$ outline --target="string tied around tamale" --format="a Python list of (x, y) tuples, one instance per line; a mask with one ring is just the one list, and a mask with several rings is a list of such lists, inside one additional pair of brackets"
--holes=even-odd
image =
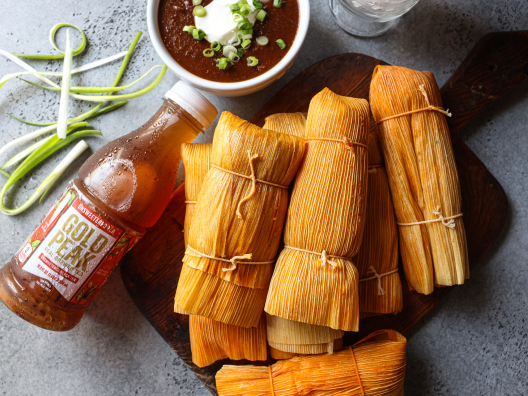
[(420, 84), (419, 89), (424, 96), (426, 102), (428, 106), (424, 108), (410, 111), (386, 117), (376, 122), (377, 125), (385, 121), (392, 119), (425, 111), (436, 111), (441, 113), (449, 117), (453, 116), (449, 111), (449, 109), (446, 110), (440, 107), (435, 106), (430, 104), (429, 98), (427, 93), (425, 89), (425, 84)]
[(274, 390), (274, 386), (272, 374), (272, 367), (270, 366), (268, 366), (269, 372), (270, 384), (271, 392), (272, 396), (275, 396)]
[(350, 346), (350, 349), (355, 370), (357, 376), (358, 382), (361, 392), (362, 396), (364, 396), (366, 395), (364, 390), (359, 372), (359, 367), (358, 369), (357, 363), (353, 349), (353, 346)]
[(373, 266), (371, 265), (367, 273), (373, 273), (373, 276), (366, 278), (360, 279), (359, 282), (362, 282), (374, 279), (377, 279), (378, 291), (378, 296), (383, 295), (385, 295), (385, 291), (382, 287), (381, 280), (382, 277), (398, 272), (398, 269), (393, 270), (385, 273), (379, 274), (377, 272)]
[(350, 260), (350, 258), (345, 257), (341, 256), (329, 255), (324, 249), (321, 253), (293, 247), (289, 246), (285, 246), (285, 248), (315, 255), (320, 256), (322, 262), (322, 266), (329, 264), (334, 268), (338, 266), (338, 263), (329, 259), (333, 258), (336, 259)]
[(249, 164), (250, 165), (251, 175), (246, 175), (231, 171), (221, 167), (214, 165), (212, 167), (220, 170), (227, 173), (251, 180), (252, 183), (250, 191), (243, 199), (239, 201), (236, 212), (238, 218), (242, 218), (242, 214), (240, 210), (242, 205), (253, 197), (256, 193), (256, 183), (260, 183), (265, 184), (283, 189), (288, 189), (288, 186), (280, 185), (256, 178), (256, 176), (253, 161), (260, 156), (257, 154), (252, 154), (249, 150), (247, 151)]
[[(250, 253), (238, 256), (235, 256), (229, 259), (220, 258), (204, 254), (205, 253), (200, 252), (188, 245), (185, 253), (197, 257), (202, 257), (216, 260), (231, 263), (231, 268), (222, 268), (222, 272), (234, 271), (237, 267), (237, 265), (240, 260), (252, 260), (252, 253)], [(256, 262), (248, 262), (246, 261), (242, 263), (244, 264), (261, 265), (274, 263), (274, 261)]]
[(198, 202), (196, 201), (187, 201), (186, 199), (185, 203), (188, 204), (195, 204)]
[(424, 224), (437, 222), (441, 222), (446, 228), (454, 229), (456, 225), (454, 219), (463, 216), (463, 213), (458, 214), (453, 216), (443, 217), (440, 206), (439, 205), (436, 209), (432, 211), (433, 215), (437, 216), (437, 219), (423, 221), (410, 223), (396, 223), (401, 226), (406, 226)]
[(368, 168), (368, 173), (377, 173), (377, 168), (381, 168), (385, 166), (382, 164), (376, 164), (374, 165), (370, 165)]
[(321, 141), (330, 141), (334, 142), (343, 143), (345, 147), (345, 150), (349, 150), (348, 151), (352, 150), (353, 146), (357, 146), (362, 147), (368, 150), (368, 146), (364, 144), (358, 142), (354, 142), (349, 139), (349, 138), (345, 136), (344, 135), (342, 139), (322, 138), (312, 137), (314, 138), (308, 138), (304, 140), (307, 141), (312, 141), (316, 140)]

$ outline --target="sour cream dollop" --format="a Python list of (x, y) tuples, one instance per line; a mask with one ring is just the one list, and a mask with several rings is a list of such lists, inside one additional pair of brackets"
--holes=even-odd
[[(233, 15), (229, 5), (236, 4), (239, 0), (215, 0), (205, 7), (206, 13), (204, 17), (195, 17), (195, 26), (199, 29), (206, 33), (205, 39), (211, 43), (216, 41), (223, 45), (229, 44), (229, 40), (234, 39), (239, 30), (235, 27), (238, 25), (233, 20)], [(251, 0), (247, 1), (251, 9), (251, 13), (246, 17), (251, 23), (255, 23), (256, 19), (256, 12)]]

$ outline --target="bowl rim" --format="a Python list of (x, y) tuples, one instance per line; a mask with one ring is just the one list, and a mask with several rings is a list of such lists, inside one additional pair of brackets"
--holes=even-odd
[(158, 13), (160, 0), (148, 0), (147, 9), (147, 22), (150, 39), (157, 53), (168, 67), (179, 77), (183, 80), (193, 85), (207, 89), (223, 92), (229, 92), (239, 90), (245, 90), (265, 83), (271, 80), (280, 78), (281, 74), (295, 59), (303, 44), (307, 34), (310, 18), (310, 9), (309, 0), (297, 0), (299, 5), (299, 24), (297, 33), (294, 42), (284, 58), (270, 70), (254, 78), (238, 82), (218, 82), (205, 79), (197, 76), (185, 69), (177, 63), (167, 50), (163, 42), (159, 31), (158, 18)]

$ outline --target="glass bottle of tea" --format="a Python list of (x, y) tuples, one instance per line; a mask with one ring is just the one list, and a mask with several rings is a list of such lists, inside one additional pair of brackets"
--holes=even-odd
[(180, 147), (182, 143), (190, 142), (203, 130), (208, 128), (217, 115), (215, 107), (195, 89), (180, 81), (164, 96), (164, 104), (148, 122), (133, 132), (107, 144), (92, 155), (80, 169), (78, 178), (71, 181), (63, 194), (10, 262), (0, 270), (0, 300), (16, 314), (34, 325), (50, 330), (65, 331), (74, 328), (119, 261), (160, 217), (165, 209), (172, 194), (180, 161)]

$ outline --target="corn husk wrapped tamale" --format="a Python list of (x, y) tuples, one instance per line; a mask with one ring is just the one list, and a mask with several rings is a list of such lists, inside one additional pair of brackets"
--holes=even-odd
[(286, 246), (279, 256), (266, 302), (265, 311), (272, 315), (295, 321), (344, 330), (357, 331), (359, 319), (358, 272), (350, 258), (356, 255), (360, 246), (365, 220), (368, 158), (366, 146), (369, 129), (369, 108), (366, 100), (343, 97), (325, 89), (312, 99), (309, 110), (306, 131), (307, 148), (305, 157), (295, 181), (286, 223), (284, 241)]
[(396, 221), (386, 173), (376, 134), (371, 133), (368, 138), (369, 160), (368, 190), (366, 223), (361, 246), (358, 254), (354, 260), (360, 274), (359, 295), (361, 318), (382, 314), (397, 313), (401, 311), (403, 306), (402, 286), (398, 272), (398, 238)]
[[(318, 326), (294, 321), (267, 314), (267, 327), (268, 341), (272, 357), (278, 359), (287, 359), (305, 354), (310, 354), (331, 353), (335, 350), (341, 349), (342, 345), (342, 337), (344, 333), (342, 330), (335, 330), (325, 326)], [(292, 134), (296, 136), (305, 138), (306, 118), (302, 113), (279, 113), (267, 117), (264, 128), (283, 133)]]
[(469, 276), (469, 270), (465, 232), (461, 209), (461, 194), (449, 129), (443, 112), (440, 92), (432, 73), (416, 71), (402, 67), (376, 66), (370, 90), (370, 98), (373, 113), (377, 123), (397, 219), (399, 226), (401, 255), (407, 280), (411, 287), (420, 293), (431, 294), (435, 285), (449, 286), (463, 283)]
[(301, 113), (279, 113), (266, 117), (264, 127), (262, 128), (272, 130), (278, 132), (292, 135), (303, 138), (305, 137), (306, 120), (305, 116)]
[(186, 209), (184, 225), (184, 234), (185, 244), (187, 247), (188, 236), (188, 232), (190, 228), (190, 222), (196, 207), (197, 198), (205, 177), (209, 170), (211, 165), (211, 160), (212, 144), (183, 143), (181, 149), (181, 155), (185, 173), (185, 191)]
[(321, 396), (325, 395), (370, 396), (403, 396), (406, 364), (406, 339), (400, 334), (392, 330), (380, 330), (370, 335), (353, 346), (332, 354), (299, 357), (280, 361), (270, 367), (242, 366), (224, 366), (216, 375), (217, 390), (220, 396), (295, 396), (300, 395)]
[(246, 328), (238, 326), (230, 325), (195, 315), (191, 315), (189, 321), (189, 328), (192, 357), (192, 361), (199, 367), (204, 367), (210, 365), (216, 361), (228, 358), (234, 360), (248, 359), (252, 361), (263, 360), (267, 360), (266, 327), (265, 315), (263, 313), (257, 327)]
[[(175, 298), (176, 303), (182, 310), (228, 324), (246, 327), (257, 326), (261, 315), (273, 269), (273, 262), (279, 245), (288, 204), (288, 187), (295, 175), (304, 153), (304, 142), (296, 137), (262, 129), (224, 111), (216, 129), (213, 143), (211, 167), (202, 185), (189, 231), (188, 244)], [(250, 178), (254, 174), (256, 181)]]

